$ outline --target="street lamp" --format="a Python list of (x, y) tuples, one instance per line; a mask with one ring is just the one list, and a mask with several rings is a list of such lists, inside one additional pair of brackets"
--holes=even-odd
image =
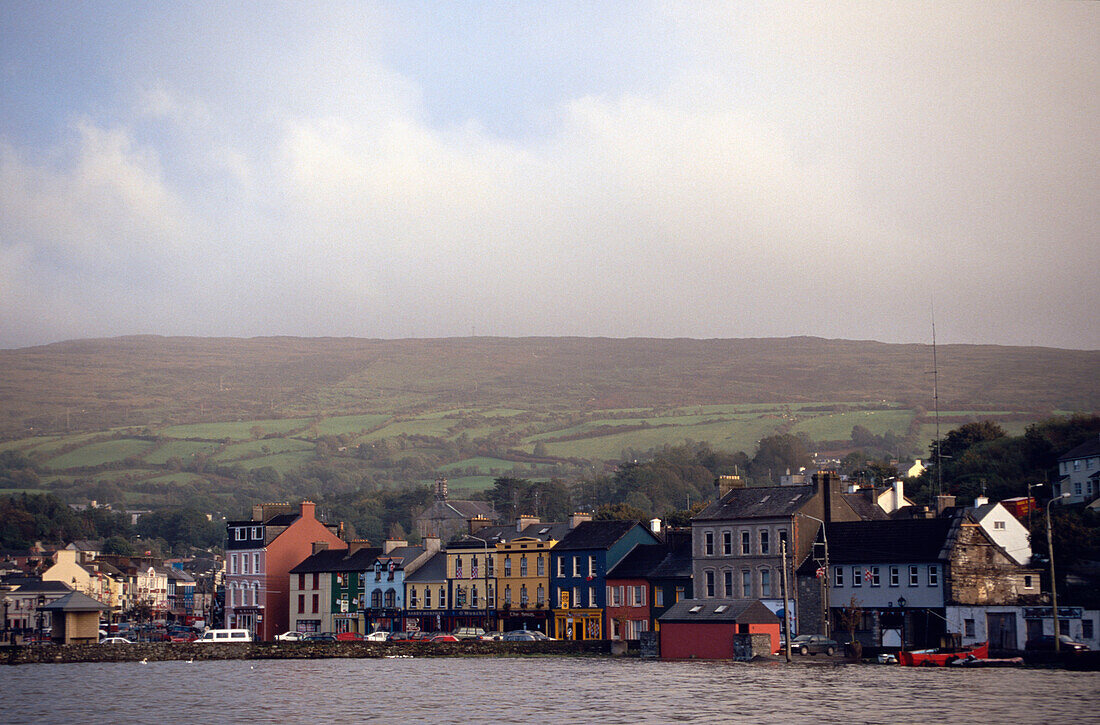
[(1058, 500), (1066, 498), (1070, 496), (1069, 492), (1065, 492), (1058, 496), (1050, 498), (1046, 507), (1047, 519), (1047, 531), (1048, 555), (1050, 562), (1054, 638), (1054, 650), (1056, 654), (1060, 654), (1060, 636), (1055, 571), (1052, 538), (1051, 511), (1051, 504)]
[(12, 601), (10, 596), (5, 595), (3, 599), (4, 615), (4, 639), (6, 644), (11, 644), (11, 632), (9, 616), (9, 609)]
[(471, 534), (467, 534), (468, 538), (475, 539), (483, 543), (484, 556), (483, 569), (483, 575), (484, 585), (483, 594), (485, 602), (485, 615), (483, 622), (488, 629), (495, 629), (495, 627), (489, 627), (489, 607), (488, 584), (488, 572), (489, 564), (488, 543), (486, 539)]
[(821, 523), (821, 529), (824, 545), (824, 567), (823, 586), (823, 633), (827, 639), (829, 636), (829, 595), (830, 585), (829, 581), (830, 573), (827, 537), (825, 523), (822, 519), (817, 518), (804, 513), (798, 512), (798, 515)]
[(1032, 489), (1045, 485), (1044, 481), (1039, 483), (1027, 484), (1027, 493), (1028, 499), (1027, 503), (1028, 511), (1028, 527), (1029, 545), (1030, 543), (1032, 519), (1031, 515), (1032, 507)]
[(901, 613), (902, 621), (901, 644), (903, 651), (906, 647), (906, 612), (904, 611), (907, 603), (908, 603), (904, 596), (901, 596), (897, 601), (899, 607), (902, 611)]

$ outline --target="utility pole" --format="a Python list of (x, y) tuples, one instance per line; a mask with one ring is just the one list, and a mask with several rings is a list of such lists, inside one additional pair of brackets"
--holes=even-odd
[(1050, 562), (1052, 602), (1054, 649), (1056, 655), (1060, 654), (1060, 635), (1054, 560), (1052, 538), (1051, 505), (1053, 502), (1071, 496), (1066, 492), (1057, 497), (1052, 497), (1047, 505), (1047, 531), (1048, 555)]
[(782, 570), (783, 610), (784, 614), (783, 621), (784, 642), (785, 659), (787, 663), (791, 663), (791, 645), (790, 626), (789, 597), (787, 563), (786, 541), (781, 539), (780, 544), (782, 560)]

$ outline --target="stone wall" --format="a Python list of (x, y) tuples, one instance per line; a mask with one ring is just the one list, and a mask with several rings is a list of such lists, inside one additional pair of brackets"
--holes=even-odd
[(367, 658), (406, 655), (417, 657), (460, 656), (572, 655), (609, 655), (611, 642), (601, 640), (533, 642), (487, 642), (468, 640), (455, 643), (398, 643), (348, 642), (220, 644), (176, 643), (142, 643), (107, 645), (27, 645), (0, 647), (0, 663), (10, 664), (96, 662), (122, 662), (184, 660)]

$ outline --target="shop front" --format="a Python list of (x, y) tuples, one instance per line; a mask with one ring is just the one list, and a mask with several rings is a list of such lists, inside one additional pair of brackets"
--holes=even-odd
[(584, 640), (603, 639), (602, 621), (604, 612), (600, 609), (578, 609), (570, 609), (554, 610), (555, 628), (554, 638), (565, 640)]
[(529, 630), (538, 631), (548, 635), (550, 612), (546, 608), (533, 610), (513, 609), (506, 609), (497, 611), (500, 630), (506, 632), (516, 630)]

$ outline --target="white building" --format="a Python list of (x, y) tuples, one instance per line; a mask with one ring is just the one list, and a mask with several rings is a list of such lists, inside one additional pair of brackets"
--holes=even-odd
[(1068, 492), (1069, 497), (1062, 502), (1068, 504), (1090, 502), (1100, 496), (1100, 435), (1068, 451), (1058, 459), (1059, 473), (1063, 478), (1053, 484), (1053, 493), (1056, 497)]
[(985, 496), (977, 498), (969, 513), (991, 539), (999, 546), (1018, 564), (1025, 566), (1029, 565), (1032, 553), (1029, 533), (1026, 527), (1000, 503), (990, 503)]

